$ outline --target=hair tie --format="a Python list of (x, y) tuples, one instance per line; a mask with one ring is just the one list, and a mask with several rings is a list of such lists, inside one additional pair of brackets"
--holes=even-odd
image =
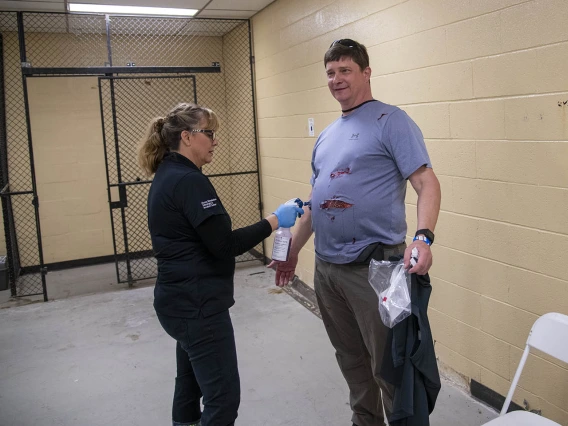
[(155, 123), (155, 132), (159, 134), (161, 134), (162, 131), (165, 123), (164, 118), (158, 118)]

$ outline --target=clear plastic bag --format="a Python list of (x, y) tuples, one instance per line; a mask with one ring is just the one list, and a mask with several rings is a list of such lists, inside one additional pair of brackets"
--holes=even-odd
[(404, 268), (404, 261), (396, 262), (381, 261), (371, 260), (369, 267), (369, 273), (368, 280), (379, 298), (379, 310), (380, 316), (383, 322), (387, 327), (391, 328), (409, 316), (411, 312), (410, 283), (410, 276)]

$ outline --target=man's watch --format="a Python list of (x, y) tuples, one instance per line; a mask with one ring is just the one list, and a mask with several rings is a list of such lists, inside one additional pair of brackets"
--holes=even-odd
[[(434, 233), (428, 229), (421, 229), (417, 231), (416, 230), (415, 236), (413, 241), (417, 240), (421, 240), (425, 242), (429, 245), (433, 244), (434, 240)], [(421, 238), (421, 237), (425, 237), (426, 238)]]

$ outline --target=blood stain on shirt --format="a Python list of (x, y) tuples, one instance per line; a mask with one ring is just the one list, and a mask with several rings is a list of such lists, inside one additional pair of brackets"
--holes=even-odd
[(351, 172), (350, 168), (346, 168), (344, 169), (340, 169), (331, 173), (330, 176), (331, 179), (337, 178), (347, 174), (351, 174)]
[(320, 209), (328, 210), (329, 209), (345, 209), (353, 207), (354, 204), (339, 200), (335, 199), (330, 199), (332, 200), (327, 199), (329, 200), (324, 200), (320, 205)]

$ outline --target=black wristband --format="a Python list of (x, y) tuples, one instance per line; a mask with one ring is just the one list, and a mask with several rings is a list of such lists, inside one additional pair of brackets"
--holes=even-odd
[(434, 242), (434, 233), (428, 229), (421, 229), (417, 231), (416, 230), (415, 236), (419, 235), (423, 235), (427, 237), (430, 240), (431, 244)]

